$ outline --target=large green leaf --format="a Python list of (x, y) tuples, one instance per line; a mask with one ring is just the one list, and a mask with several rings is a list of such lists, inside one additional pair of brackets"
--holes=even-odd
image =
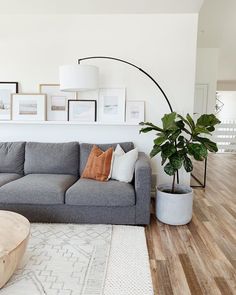
[(185, 145), (185, 139), (182, 135), (178, 137), (177, 148), (178, 148), (182, 149)]
[(188, 149), (185, 147), (184, 147), (180, 149), (179, 148), (178, 152), (182, 159), (184, 159), (187, 154), (188, 154)]
[(186, 118), (188, 121), (190, 125), (192, 130), (194, 130), (195, 126), (194, 120), (192, 118), (189, 113), (186, 115)]
[(145, 130), (147, 128), (152, 128), (148, 131), (146, 132), (148, 132), (152, 130), (156, 131), (163, 132), (163, 129), (157, 126), (150, 122), (140, 122), (139, 125), (144, 126), (149, 126), (145, 128), (143, 128), (138, 132), (140, 133), (144, 132), (142, 131)]
[(141, 129), (140, 128), (139, 133), (147, 133), (154, 130), (152, 127), (146, 127)]
[(162, 133), (161, 135), (154, 140), (155, 145), (160, 145), (166, 141), (167, 139), (166, 135)]
[(197, 125), (208, 127), (209, 126), (215, 126), (215, 125), (220, 123), (220, 120), (213, 114), (204, 114), (200, 116), (197, 121)]
[(207, 151), (206, 147), (202, 144), (196, 143), (189, 143), (187, 146), (189, 154), (193, 156), (195, 160), (201, 161), (205, 159), (207, 156)]
[(193, 165), (191, 159), (186, 156), (185, 157), (183, 163), (184, 169), (185, 167), (186, 172), (191, 172), (193, 169)]
[(202, 134), (200, 133), (205, 134), (211, 134), (209, 130), (207, 129), (209, 128), (205, 128), (207, 127), (197, 125), (194, 130), (194, 134)]
[(177, 148), (182, 149), (184, 147), (185, 143), (181, 141), (180, 140), (177, 144)]
[(187, 119), (185, 119), (182, 115), (178, 114), (177, 117), (179, 118), (191, 128), (191, 124), (189, 123)]
[(176, 152), (176, 148), (174, 143), (171, 143), (167, 142), (161, 146), (161, 156), (162, 160), (161, 165), (165, 165), (164, 164), (169, 157)]
[(176, 120), (176, 114), (177, 116), (176, 112), (172, 112), (172, 113), (167, 114), (166, 113), (162, 119), (163, 127), (164, 130), (175, 129), (176, 129), (175, 118)]
[(196, 141), (198, 141), (202, 143), (210, 152), (216, 152), (218, 151), (217, 144), (209, 139), (204, 137), (201, 137), (197, 136), (196, 139)]
[(161, 150), (161, 147), (156, 145), (154, 145), (152, 151), (150, 153), (150, 157), (152, 158), (158, 154)]
[(162, 155), (167, 158), (168, 158), (173, 154), (176, 152), (176, 148), (174, 144), (174, 143), (167, 142), (161, 146)]
[(161, 159), (162, 157), (161, 165), (163, 166), (165, 163), (167, 159), (167, 157), (165, 157), (161, 152)]
[(206, 128), (208, 129), (207, 130), (211, 132), (215, 131), (215, 127), (214, 126), (210, 126)]
[(177, 152), (173, 154), (169, 159), (172, 166), (175, 170), (177, 170), (181, 168), (182, 166), (182, 159), (178, 153)]
[(177, 127), (178, 127), (183, 130), (185, 126), (184, 122), (181, 120), (177, 121), (176, 122)]
[(169, 175), (169, 176), (173, 176), (174, 175), (176, 171), (175, 170), (171, 164), (172, 163), (167, 163), (164, 168), (165, 173)]
[(171, 141), (175, 141), (181, 133), (181, 131), (182, 130), (178, 129), (172, 133), (169, 137), (168, 139)]

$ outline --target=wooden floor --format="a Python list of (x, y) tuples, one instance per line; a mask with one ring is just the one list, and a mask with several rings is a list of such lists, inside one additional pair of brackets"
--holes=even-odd
[(155, 294), (178, 295), (192, 294), (196, 295), (200, 294), (215, 295), (222, 294), (227, 295), (236, 294), (236, 155), (217, 154), (215, 155), (210, 155), (208, 165), (207, 187), (205, 190), (195, 189), (194, 194), (194, 206), (193, 219), (188, 225), (182, 226), (169, 226), (157, 221), (154, 214), (152, 214), (150, 226), (146, 227), (146, 233), (153, 283)]

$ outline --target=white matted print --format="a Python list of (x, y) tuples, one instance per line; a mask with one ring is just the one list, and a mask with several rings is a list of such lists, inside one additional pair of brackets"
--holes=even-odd
[(11, 118), (11, 94), (19, 92), (18, 91), (18, 82), (0, 82), (0, 120), (10, 120)]
[(137, 124), (144, 121), (145, 120), (145, 116), (144, 112), (145, 108), (145, 102), (143, 101), (127, 101), (126, 104), (126, 122), (128, 123), (132, 123)]
[(46, 94), (47, 98), (47, 120), (50, 121), (66, 121), (67, 119), (67, 110), (68, 100), (71, 99), (75, 99), (76, 97), (76, 93), (74, 92), (66, 92), (60, 91), (60, 85), (58, 84), (41, 84), (40, 83), (39, 88), (40, 93), (45, 94)]
[(116, 123), (120, 123), (124, 122), (125, 112), (125, 96), (126, 92), (125, 88), (121, 88), (107, 89), (104, 88), (99, 90), (99, 99), (98, 118), (100, 122)]
[(96, 121), (97, 105), (97, 104), (96, 100), (69, 100), (68, 103), (68, 121), (87, 122), (94, 122)]
[(45, 119), (46, 96), (45, 94), (44, 94), (12, 94), (12, 120), (25, 121), (44, 121)]

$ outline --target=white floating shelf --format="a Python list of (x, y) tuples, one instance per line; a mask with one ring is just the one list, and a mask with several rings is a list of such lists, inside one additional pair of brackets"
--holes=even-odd
[(90, 125), (97, 126), (95, 125), (108, 126), (139, 126), (139, 124), (129, 123), (126, 122), (122, 123), (111, 123), (93, 122), (89, 122), (63, 121), (17, 121), (8, 120), (4, 121), (0, 121), (0, 128), (2, 124), (3, 125), (7, 125), (11, 124), (22, 125), (22, 124), (29, 125)]

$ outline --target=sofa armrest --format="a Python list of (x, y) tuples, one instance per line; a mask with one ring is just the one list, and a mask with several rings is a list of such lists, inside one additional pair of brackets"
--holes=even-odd
[(151, 174), (152, 174), (150, 161), (148, 156), (144, 153), (143, 152), (139, 152), (138, 159), (136, 162), (135, 167), (135, 177), (134, 182), (136, 197), (136, 224), (149, 224), (150, 220), (150, 212), (151, 190)]

